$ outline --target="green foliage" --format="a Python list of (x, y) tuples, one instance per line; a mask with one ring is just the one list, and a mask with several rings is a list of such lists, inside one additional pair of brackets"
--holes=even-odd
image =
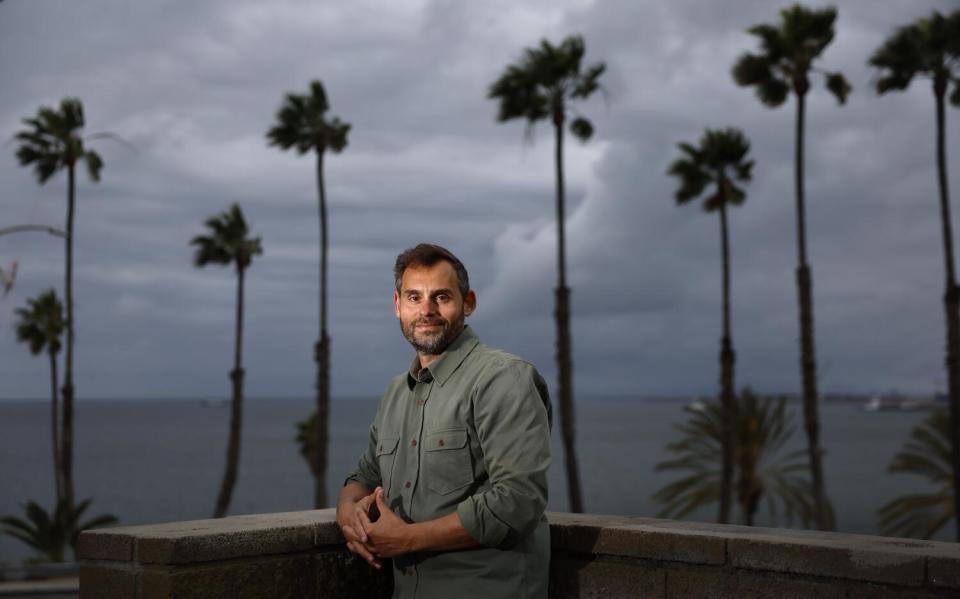
[(309, 417), (296, 423), (297, 433), (295, 439), (298, 446), (300, 455), (305, 459), (312, 473), (316, 473), (319, 469), (317, 449), (317, 429), (318, 423), (317, 412), (313, 411)]
[(711, 213), (727, 205), (741, 205), (745, 200), (745, 193), (733, 181), (748, 182), (751, 178), (753, 161), (746, 158), (750, 148), (749, 141), (740, 130), (732, 128), (720, 130), (707, 129), (702, 136), (698, 147), (685, 143), (679, 143), (678, 147), (685, 156), (674, 161), (668, 169), (668, 174), (679, 178), (680, 184), (675, 196), (678, 203), (683, 204), (700, 196), (711, 182), (716, 182), (716, 191), (704, 200), (703, 209)]
[(876, 82), (876, 91), (881, 95), (889, 91), (906, 89), (914, 78), (921, 75), (929, 76), (945, 84), (951, 79), (955, 85), (950, 98), (952, 103), (960, 105), (960, 70), (954, 73), (960, 62), (960, 10), (946, 17), (935, 10), (930, 17), (917, 19), (914, 23), (901, 27), (876, 50), (869, 60), (870, 65), (880, 69), (880, 75)]
[[(758, 38), (760, 46), (760, 54), (744, 53), (732, 68), (732, 76), (738, 85), (756, 88), (755, 92), (762, 103), (770, 107), (776, 107), (784, 103), (791, 88), (799, 94), (805, 94), (809, 86), (808, 77), (814, 62), (833, 40), (837, 10), (833, 7), (810, 9), (799, 4), (795, 4), (780, 11), (781, 20), (778, 25), (760, 24), (750, 27), (747, 31)], [(840, 72), (824, 73), (826, 88), (843, 104), (852, 89)]]
[(211, 235), (197, 235), (189, 242), (196, 247), (194, 262), (197, 267), (202, 267), (210, 263), (223, 265), (236, 264), (238, 271), (247, 268), (251, 263), (253, 256), (263, 254), (261, 238), (248, 238), (248, 227), (239, 204), (233, 203), (228, 210), (205, 221), (205, 226), (211, 231)]
[(329, 102), (323, 84), (318, 80), (311, 81), (309, 94), (301, 95), (290, 93), (286, 94), (284, 101), (276, 116), (276, 123), (266, 134), (270, 145), (279, 147), (284, 150), (295, 148), (300, 155), (312, 150), (320, 154), (329, 149), (335, 153), (341, 152), (347, 146), (347, 135), (352, 125), (342, 122), (337, 116), (328, 121), (326, 114), (329, 109)]
[(89, 498), (77, 504), (71, 511), (65, 499), (59, 501), (53, 513), (49, 513), (33, 500), (22, 506), (27, 518), (23, 519), (13, 516), (0, 517), (0, 531), (21, 541), (34, 549), (48, 561), (59, 562), (65, 561), (66, 551), (68, 547), (75, 552), (76, 542), (81, 531), (117, 523), (119, 519), (109, 514), (100, 515), (84, 522), (80, 521), (93, 499)]
[(51, 354), (59, 353), (61, 346), (60, 340), (65, 328), (65, 323), (62, 304), (56, 294), (55, 290), (51, 289), (27, 301), (27, 307), (16, 309), (15, 313), (19, 320), (16, 324), (16, 336), (18, 341), (29, 344), (30, 352), (35, 355), (45, 351)]
[(592, 123), (583, 117), (579, 117), (571, 121), (570, 128), (575, 137), (582, 142), (586, 142), (592, 137), (594, 130)]
[(950, 417), (946, 410), (937, 410), (911, 431), (911, 438), (894, 457), (886, 470), (891, 473), (905, 473), (926, 477), (935, 487), (935, 491), (925, 494), (909, 494), (893, 499), (878, 510), (879, 527), (883, 534), (894, 536), (916, 537), (929, 539), (954, 518), (953, 481), (950, 435)]
[(837, 99), (840, 104), (845, 104), (847, 98), (853, 89), (840, 72), (835, 72), (826, 74), (826, 85), (828, 89)]
[(21, 120), (29, 129), (18, 132), (14, 138), (22, 144), (15, 153), (22, 166), (33, 165), (38, 182), (42, 185), (58, 171), (64, 168), (72, 168), (78, 160), (85, 162), (89, 176), (94, 181), (98, 181), (104, 163), (96, 152), (85, 148), (81, 132), (85, 124), (82, 102), (76, 98), (64, 98), (61, 102), (59, 110), (44, 106), (39, 109), (36, 117)]
[[(542, 119), (552, 118), (557, 126), (562, 126), (567, 102), (572, 99), (585, 99), (601, 88), (599, 80), (606, 68), (604, 63), (596, 63), (584, 69), (582, 63), (585, 52), (585, 44), (581, 36), (574, 35), (566, 37), (557, 47), (544, 38), (538, 47), (526, 49), (520, 61), (507, 67), (506, 71), (488, 89), (488, 98), (499, 100), (498, 121), (503, 122), (518, 118), (525, 119), (529, 126)], [(593, 126), (585, 117), (579, 117), (570, 122), (571, 132), (581, 141), (586, 141), (592, 136)]]
[[(772, 519), (777, 522), (782, 514), (789, 526), (797, 518), (805, 527), (813, 520), (813, 496), (809, 481), (802, 474), (808, 469), (803, 450), (785, 454), (781, 451), (795, 429), (785, 406), (785, 399), (762, 398), (745, 388), (737, 399), (735, 466), (736, 494), (743, 522), (750, 524), (761, 503), (765, 503)], [(722, 409), (718, 401), (698, 401), (699, 408), (688, 406), (684, 408), (689, 420), (675, 427), (684, 435), (680, 440), (668, 444), (667, 449), (677, 457), (657, 464), (656, 471), (672, 470), (689, 471), (687, 475), (665, 486), (653, 495), (654, 500), (664, 505), (659, 517), (682, 518), (699, 508), (715, 503), (719, 500), (722, 450), (721, 437)]]

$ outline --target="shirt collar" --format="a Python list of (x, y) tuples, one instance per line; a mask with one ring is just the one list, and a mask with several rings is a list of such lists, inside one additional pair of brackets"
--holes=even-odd
[(408, 385), (412, 389), (418, 381), (429, 382), (430, 377), (436, 380), (442, 387), (460, 365), (479, 343), (479, 339), (470, 326), (465, 325), (463, 330), (453, 342), (444, 351), (439, 358), (427, 367), (422, 369), (419, 368), (419, 359), (415, 355), (408, 374)]

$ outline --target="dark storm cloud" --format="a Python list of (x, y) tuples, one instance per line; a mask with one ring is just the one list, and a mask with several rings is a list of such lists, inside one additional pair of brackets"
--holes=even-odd
[[(767, 2), (351, 2), (5, 2), (0, 8), (0, 138), (14, 134), (22, 118), (68, 94), (84, 99), (89, 131), (113, 130), (136, 148), (99, 141), (107, 165), (98, 186), (81, 177), (77, 248), (77, 384), (81, 397), (224, 395), (232, 338), (234, 280), (229, 269), (193, 269), (188, 240), (202, 231), (202, 220), (238, 200), (265, 248), (248, 278), (246, 357), (251, 395), (309, 396), (314, 375), (309, 351), (316, 336), (317, 223), (313, 160), (267, 147), (263, 136), (286, 91), (303, 92), (311, 78), (324, 79), (334, 114), (354, 124), (347, 150), (326, 160), (331, 223), (331, 306), (335, 395), (375, 395), (409, 357), (392, 315), (392, 262), (398, 250), (425, 239), (448, 245), (467, 262), (481, 301), (474, 323), (484, 340), (531, 358), (552, 380), (554, 259), (552, 131), (541, 122), (525, 142), (523, 123), (495, 124), (496, 105), (485, 98), (487, 86), (528, 45), (580, 31), (587, 38), (587, 61), (607, 61), (606, 94), (577, 108), (594, 120), (598, 136), (587, 145), (567, 143), (569, 276), (573, 287), (576, 381), (580, 394), (699, 394), (715, 390), (720, 313), (718, 217), (673, 202), (674, 182), (663, 174), (681, 140), (696, 141), (704, 127), (739, 126), (750, 136), (757, 165), (747, 204), (731, 215), (734, 335), (738, 353), (738, 380), (765, 389), (791, 391), (798, 387), (792, 151), (793, 104), (771, 111), (730, 80), (730, 65), (755, 43), (743, 30), (752, 23), (776, 20), (776, 9)], [(844, 70), (856, 90), (844, 108), (818, 87), (809, 99), (807, 172), (809, 244), (814, 273), (819, 360), (825, 390), (928, 389), (943, 387), (940, 244), (933, 156), (933, 99), (920, 81), (908, 93), (876, 98), (865, 59), (896, 26), (951, 2), (899, 3), (862, 0), (841, 3), (838, 36), (823, 58), (823, 68)], [(47, 371), (10, 334), (12, 309), (45, 287), (62, 285), (62, 247), (51, 237), (34, 234), (0, 238), (0, 262), (19, 259), (21, 273), (14, 291), (0, 305), (0, 397), (43, 396)], [(15, 161), (10, 143), (0, 158), (0, 223), (62, 223), (65, 181), (61, 175), (42, 188)], [(958, 172), (957, 111), (950, 111), (951, 173)]]

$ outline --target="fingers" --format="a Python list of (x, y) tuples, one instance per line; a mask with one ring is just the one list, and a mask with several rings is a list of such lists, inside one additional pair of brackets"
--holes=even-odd
[(364, 531), (371, 525), (371, 521), (368, 515), (365, 511), (358, 512), (358, 520), (360, 525), (360, 529)]
[[(354, 521), (355, 532), (359, 541), (365, 544), (368, 540), (366, 530), (369, 525), (369, 521), (363, 511), (357, 510), (353, 517)], [(365, 519), (368, 524), (363, 524)]]
[(375, 501), (378, 508), (381, 513), (382, 514), (390, 511), (389, 507), (386, 504), (382, 487), (377, 487), (374, 493)]
[(344, 537), (348, 542), (356, 542), (360, 541), (360, 536), (352, 525), (345, 525), (340, 528)]
[(347, 543), (348, 549), (355, 554), (358, 555), (366, 561), (372, 566), (377, 569), (381, 569), (381, 564), (379, 560), (377, 560), (363, 544), (351, 541)]

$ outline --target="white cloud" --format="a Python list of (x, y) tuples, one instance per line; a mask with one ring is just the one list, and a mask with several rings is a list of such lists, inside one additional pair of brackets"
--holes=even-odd
[[(568, 263), (573, 296), (576, 379), (580, 394), (708, 393), (716, 388), (716, 352), (720, 313), (717, 217), (672, 202), (675, 183), (664, 174), (680, 140), (696, 141), (704, 127), (741, 126), (750, 138), (757, 163), (746, 206), (731, 213), (734, 319), (740, 380), (768, 389), (795, 390), (797, 383), (793, 200), (793, 102), (771, 111), (731, 81), (730, 65), (757, 42), (743, 31), (752, 23), (776, 20), (776, 8), (759, 0), (735, 3), (603, 1), (326, 3), (300, 2), (126, 3), (98, 0), (82, 4), (6, 2), (0, 20), (0, 138), (12, 135), (40, 103), (51, 104), (68, 94), (84, 98), (90, 130), (113, 130), (138, 149), (97, 140), (107, 164), (100, 185), (80, 177), (77, 239), (78, 385), (82, 395), (122, 395), (162, 386), (166, 395), (203, 395), (223, 390), (223, 356), (231, 346), (235, 277), (230, 269), (194, 269), (188, 242), (208, 217), (239, 201), (266, 250), (249, 271), (247, 313), (253, 393), (310, 394), (310, 347), (317, 331), (317, 233), (314, 159), (268, 147), (264, 135), (286, 91), (303, 92), (312, 78), (325, 81), (335, 114), (353, 124), (347, 149), (325, 161), (331, 234), (330, 287), (336, 394), (377, 394), (407, 355), (389, 307), (392, 261), (399, 250), (423, 239), (446, 244), (463, 257), (480, 292), (480, 310), (473, 320), (485, 340), (531, 358), (552, 381), (555, 262), (553, 133), (548, 123), (538, 123), (533, 144), (523, 142), (523, 122), (497, 124), (487, 86), (528, 45), (582, 31), (587, 42), (586, 62), (607, 61), (607, 95), (578, 107), (596, 124), (597, 137), (586, 145), (566, 143)], [(844, 108), (820, 88), (810, 95), (807, 129), (808, 219), (824, 389), (930, 389), (942, 374), (941, 264), (933, 148), (933, 102), (923, 80), (902, 94), (876, 98), (866, 57), (897, 25), (950, 2), (844, 1), (835, 40), (822, 65), (844, 71), (856, 89)], [(6, 222), (63, 223), (66, 181), (62, 174), (41, 188), (16, 164), (11, 143), (0, 157), (0, 213)], [(21, 274), (14, 292), (0, 303), (0, 329), (9, 321), (10, 309), (62, 279), (62, 242), (43, 236), (0, 237), (0, 262), (20, 258)], [(36, 385), (13, 374), (28, 369), (29, 356), (7, 335), (0, 337), (0, 398), (35, 394)], [(960, 172), (960, 147), (950, 134), (950, 173)]]

